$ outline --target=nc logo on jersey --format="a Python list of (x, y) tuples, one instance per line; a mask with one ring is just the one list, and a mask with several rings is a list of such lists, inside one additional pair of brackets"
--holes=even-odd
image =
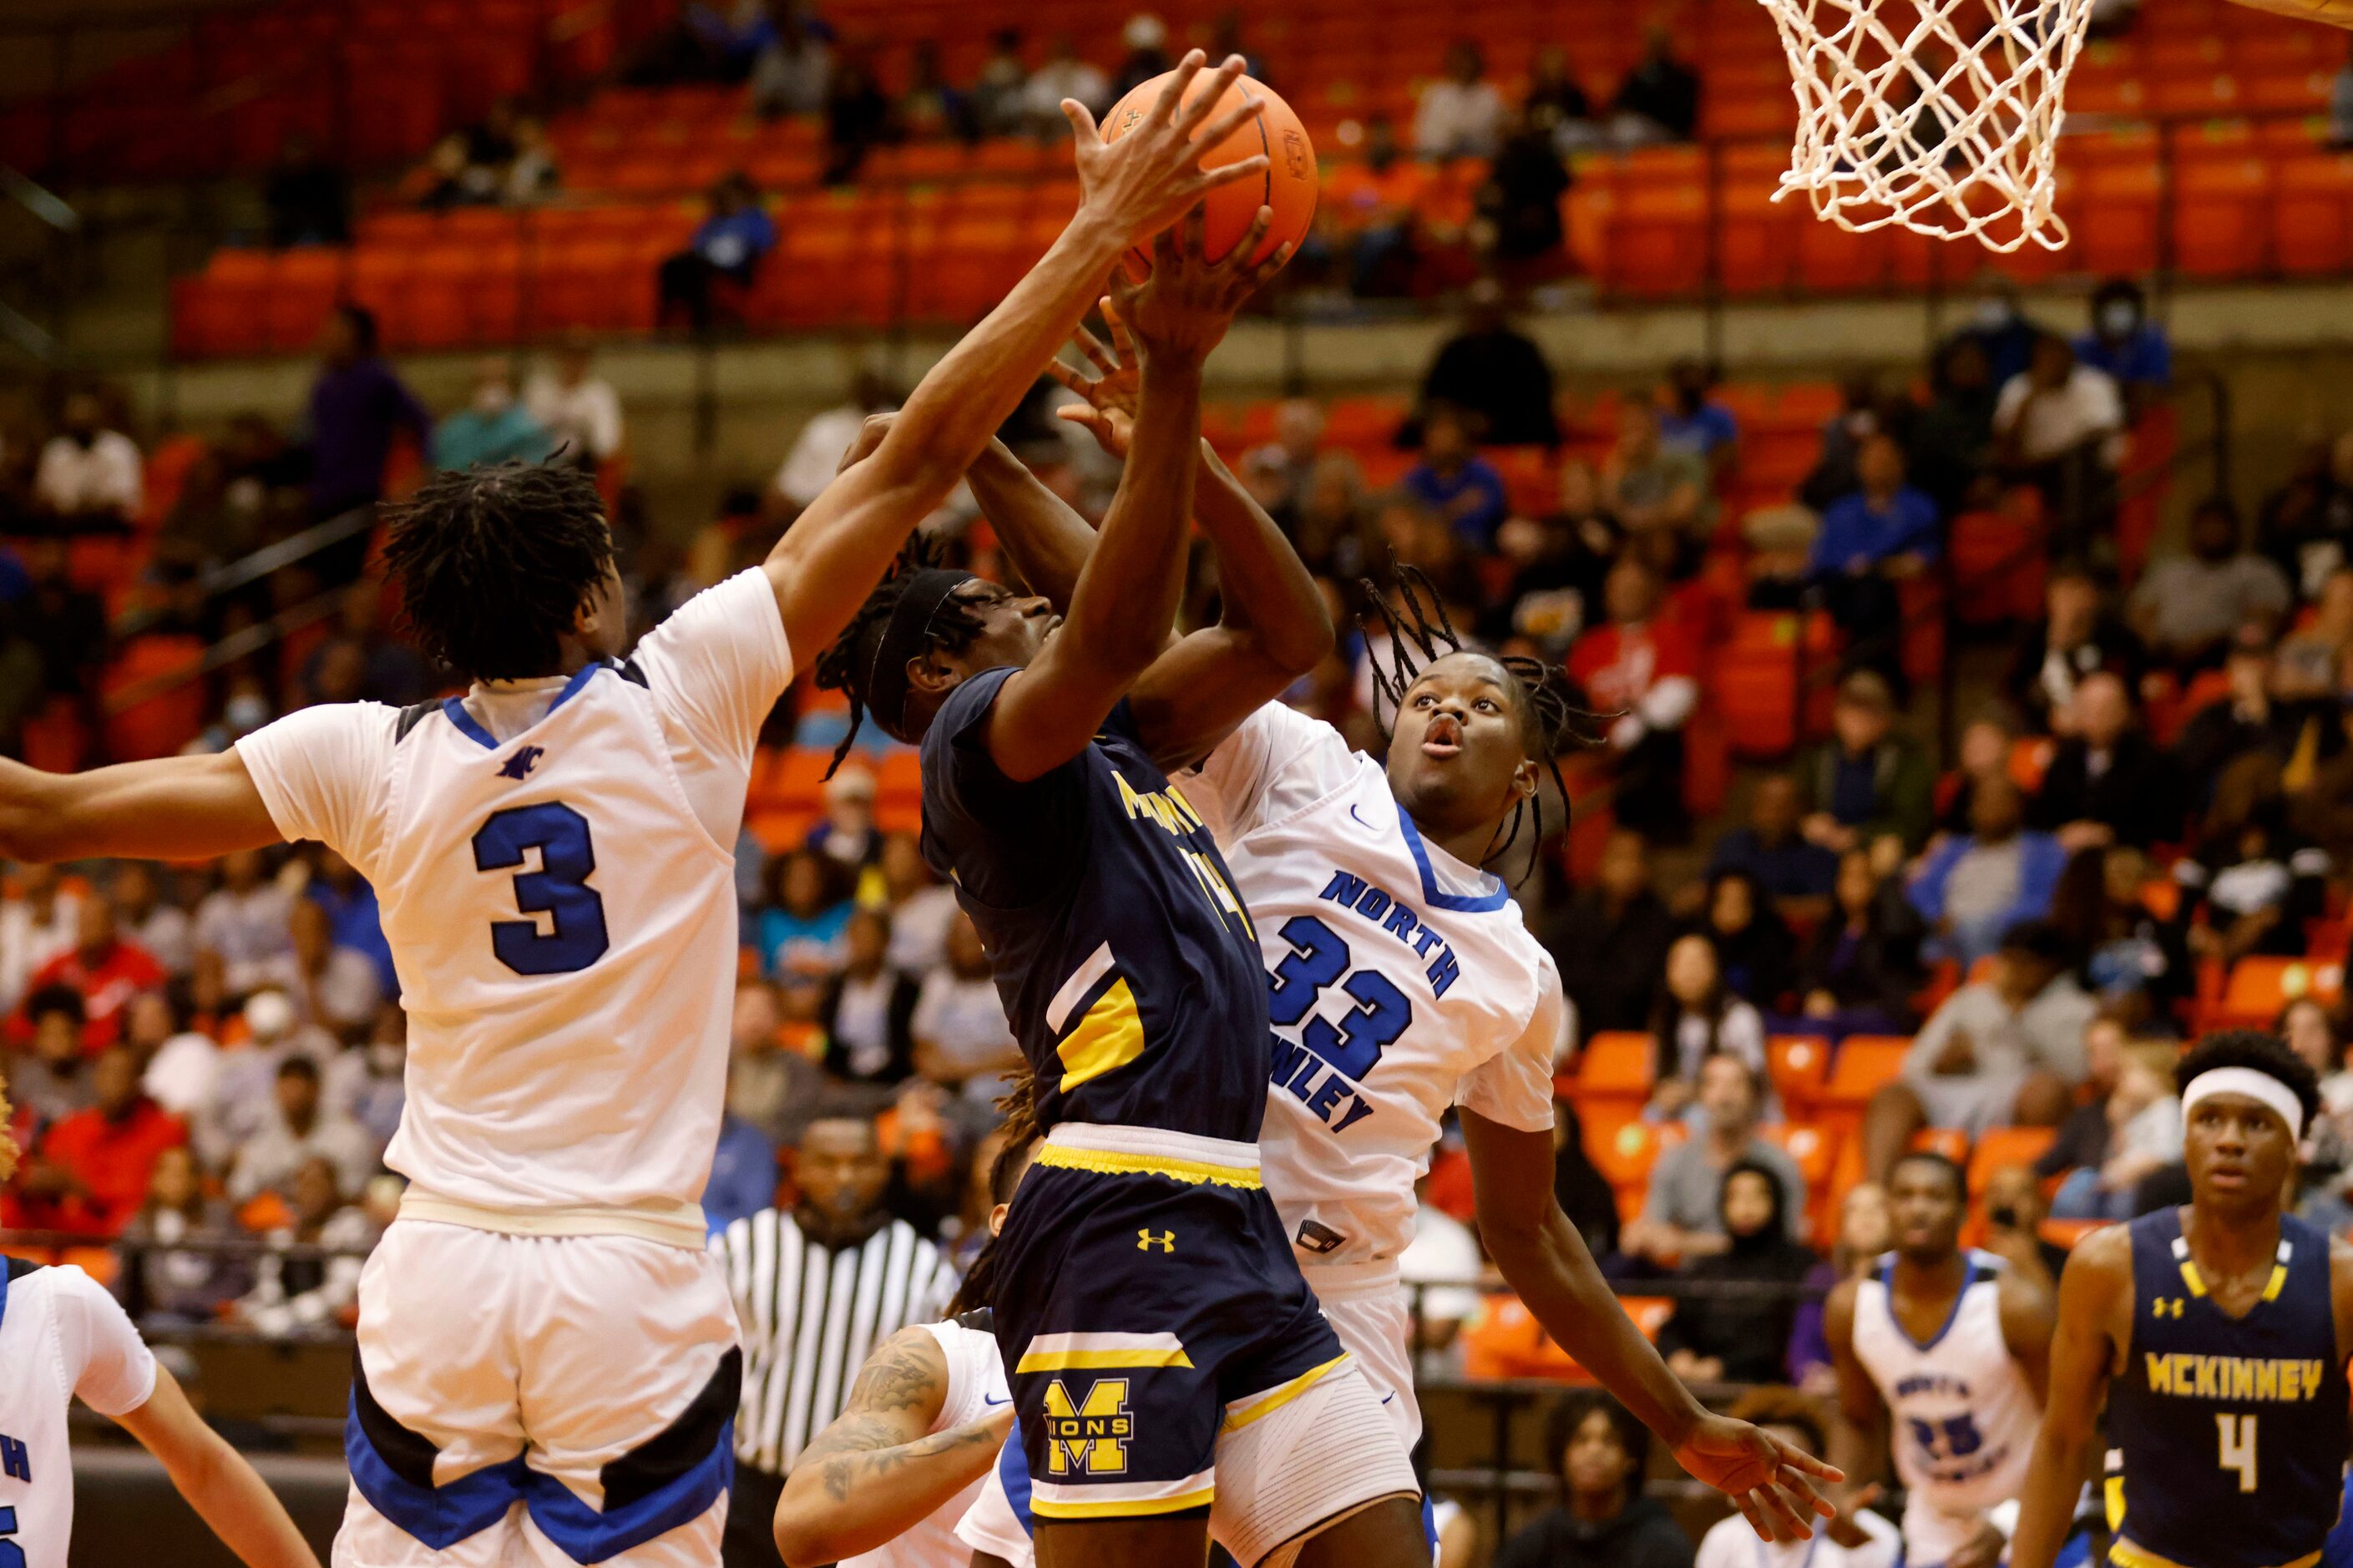
[(1075, 1474), (1094, 1477), (1123, 1475), (1127, 1470), (1127, 1444), (1134, 1435), (1133, 1417), (1128, 1409), (1129, 1384), (1125, 1378), (1098, 1380), (1087, 1391), (1082, 1403), (1075, 1405), (1064, 1383), (1058, 1377), (1050, 1384), (1043, 1401), (1048, 1440), (1048, 1472), (1050, 1477)]
[(1156, 1247), (1165, 1253), (1173, 1254), (1176, 1249), (1174, 1230), (1170, 1229), (1155, 1233), (1147, 1226), (1139, 1230), (1138, 1250), (1147, 1252)]
[(536, 763), (544, 753), (544, 749), (535, 745), (524, 745), (510, 757), (500, 770), (500, 776), (516, 780), (522, 780), (528, 777)]
[(2161, 1298), (2155, 1299), (2153, 1305), (2153, 1317), (2159, 1319), (2170, 1318), (2178, 1320), (2183, 1315), (2186, 1302), (2184, 1298)]

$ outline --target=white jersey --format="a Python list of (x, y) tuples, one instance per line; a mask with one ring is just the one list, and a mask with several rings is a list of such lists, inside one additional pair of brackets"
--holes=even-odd
[(16, 1562), (28, 1568), (67, 1568), (73, 1512), (72, 1463), (68, 1434), (68, 1405), (77, 1395), (100, 1415), (117, 1418), (145, 1405), (156, 1384), (155, 1360), (114, 1298), (79, 1269), (69, 1266), (33, 1268), (16, 1259), (0, 1259), (0, 1563)]
[[(938, 1340), (948, 1366), (948, 1384), (939, 1413), (927, 1430), (926, 1436), (986, 1418), (991, 1406), (1001, 1407), (1011, 1400), (1000, 1352), (991, 1331), (963, 1318), (920, 1325)], [(843, 1559), (840, 1568), (968, 1568), (973, 1550), (958, 1539), (955, 1528), (980, 1495), (987, 1478), (982, 1477), (880, 1549)]]
[(1905, 1523), (1907, 1561), (1926, 1566), (1943, 1563), (1974, 1533), (1988, 1509), (2021, 1495), (2042, 1410), (2003, 1334), (1998, 1298), (2003, 1260), (1991, 1253), (1971, 1251), (1969, 1276), (1942, 1329), (1926, 1343), (1915, 1341), (1893, 1315), (1889, 1292), (1892, 1256), (1858, 1285), (1852, 1347), (1889, 1408), (1895, 1467), (1907, 1492)]
[(1274, 1078), (1261, 1141), (1262, 1176), (1303, 1266), (1394, 1263), (1413, 1238), (1416, 1181), (1427, 1168), (1449, 1106), (1459, 1104), (1514, 1130), (1551, 1130), (1554, 1059), (1565, 1023), (1558, 973), (1502, 882), (1425, 841), (1394, 797), (1379, 763), (1352, 751), (1335, 728), (1272, 703), (1251, 716), (1182, 786), (1215, 831), (1240, 895), (1256, 925), (1270, 974)]
[(643, 639), (626, 664), (589, 666), (569, 679), (477, 685), (467, 698), (399, 710), (366, 703), (311, 707), (273, 723), (237, 745), (281, 834), (327, 842), (375, 886), (408, 1020), (406, 1108), (385, 1161), (429, 1196), (509, 1213), (567, 1209), (658, 1215), (700, 1247), (694, 1206), (710, 1172), (722, 1111), (738, 937), (733, 855), (759, 726), (792, 676), (792, 658), (765, 574), (752, 569), (698, 595)]

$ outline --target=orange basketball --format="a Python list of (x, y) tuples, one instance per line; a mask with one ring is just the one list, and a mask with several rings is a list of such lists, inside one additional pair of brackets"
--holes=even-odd
[[(1214, 189), (1206, 198), (1205, 252), (1211, 260), (1222, 258), (1240, 238), (1261, 205), (1272, 209), (1272, 220), (1256, 258), (1261, 259), (1286, 242), (1295, 245), (1306, 236), (1314, 213), (1321, 181), (1312, 142), (1296, 114), (1277, 93), (1246, 75), (1232, 82), (1211, 121), (1233, 105), (1254, 99), (1265, 100), (1265, 110), (1202, 155), (1201, 167), (1214, 169), (1263, 153), (1271, 163), (1262, 178), (1236, 181)], [(1102, 123), (1104, 141), (1113, 142), (1143, 119), (1175, 73), (1170, 72), (1139, 84), (1115, 104)], [(1127, 267), (1138, 280), (1150, 273), (1149, 249), (1139, 246), (1127, 252)], [(1205, 90), (1214, 74), (1206, 68), (1198, 74), (1187, 98)]]

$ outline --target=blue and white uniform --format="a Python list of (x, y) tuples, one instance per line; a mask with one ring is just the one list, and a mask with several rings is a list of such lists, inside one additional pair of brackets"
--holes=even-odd
[(281, 835), (328, 843), (375, 889), (409, 1020), (405, 1111), (386, 1159), (412, 1185), (361, 1279), (358, 1365), (345, 1445), (354, 1481), (334, 1560), (353, 1565), (626, 1563), (636, 1568), (715, 1561), (724, 1517), (742, 1359), (723, 1265), (707, 1253), (700, 1203), (722, 1116), (737, 940), (733, 850), (761, 723), (790, 679), (794, 664), (770, 582), (755, 569), (699, 595), (643, 640), (631, 659), (554, 679), (477, 684), (465, 697), (399, 710), (367, 702), (307, 708), (241, 740), (237, 747)]
[(157, 1375), (155, 1360), (114, 1298), (76, 1267), (37, 1267), (15, 1258), (0, 1258), (0, 1563), (28, 1568), (67, 1568), (75, 1500), (67, 1410), (76, 1396), (105, 1416), (119, 1417), (142, 1407), (153, 1395)]

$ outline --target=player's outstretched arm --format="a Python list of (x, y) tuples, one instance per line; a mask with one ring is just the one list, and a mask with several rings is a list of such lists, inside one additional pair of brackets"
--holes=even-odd
[(2114, 1323), (2130, 1321), (2133, 1290), (2130, 1228), (2119, 1225), (2091, 1233), (2077, 1244), (2061, 1277), (2042, 1415), (2010, 1549), (2010, 1568), (2052, 1568), (2073, 1521), (2114, 1361)]
[(1066, 100), (1082, 195), (1078, 214), (1034, 269), (923, 379), (872, 456), (837, 477), (787, 531), (765, 563), (791, 649), (803, 659), (831, 643), (887, 569), (911, 529), (937, 507), (1029, 389), (1099, 292), (1104, 276), (1131, 243), (1174, 222), (1212, 188), (1263, 171), (1263, 154), (1204, 173), (1197, 145), (1213, 145), (1264, 107), (1259, 100), (1209, 118), (1245, 62), (1231, 56), (1189, 104), (1183, 96), (1202, 68), (1203, 56), (1190, 51), (1152, 110), (1116, 142), (1105, 144), (1084, 106)]
[(158, 1364), (154, 1392), (143, 1405), (116, 1419), (162, 1463), (176, 1489), (220, 1540), (248, 1568), (319, 1568), (318, 1561), (280, 1503), (250, 1465), (197, 1415), (169, 1370)]
[(1555, 1157), (1550, 1134), (1509, 1128), (1463, 1107), (1459, 1113), (1474, 1178), (1480, 1234), (1499, 1270), (1553, 1338), (1643, 1423), (1672, 1445), (1677, 1461), (1694, 1477), (1726, 1493), (1761, 1539), (1795, 1540), (1810, 1537), (1810, 1515), (1836, 1513), (1813, 1483), (1841, 1480), (1841, 1473), (1744, 1422), (1711, 1414), (1696, 1401), (1625, 1312), (1554, 1195)]
[(876, 1351), (859, 1373), (846, 1409), (806, 1447), (786, 1479), (773, 1523), (777, 1548), (789, 1568), (810, 1568), (876, 1550), (943, 1506), (992, 1467), (1010, 1430), (1014, 1409), (1009, 1403), (984, 1420), (927, 1436), (946, 1395), (950, 1370), (935, 1336), (916, 1326), (901, 1331)]
[(47, 863), (96, 857), (197, 859), (280, 842), (282, 837), (244, 763), (234, 748), (216, 754), (174, 757), (121, 764), (72, 774), (51, 773), (0, 759), (0, 858)]

